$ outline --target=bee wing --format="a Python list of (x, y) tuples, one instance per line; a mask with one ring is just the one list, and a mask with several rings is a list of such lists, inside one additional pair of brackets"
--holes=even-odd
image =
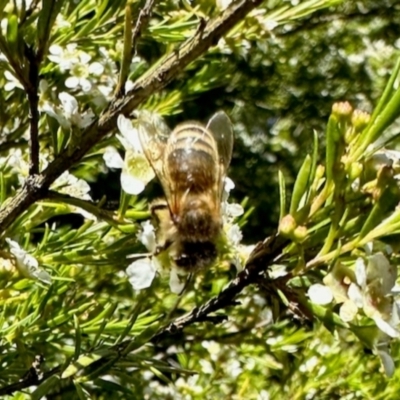
[(153, 169), (163, 188), (168, 204), (171, 197), (171, 192), (172, 190), (170, 180), (165, 169), (164, 157), (166, 153), (166, 147), (170, 134), (170, 130), (161, 117), (156, 114), (144, 111), (141, 111), (138, 115), (138, 131), (141, 144), (146, 157)]
[(207, 127), (212, 133), (217, 145), (220, 166), (219, 170), (218, 191), (219, 200), (220, 200), (222, 193), (224, 185), (224, 179), (226, 176), (229, 165), (231, 160), (233, 147), (233, 131), (231, 121), (224, 111), (219, 111), (211, 117), (211, 118), (208, 122)]

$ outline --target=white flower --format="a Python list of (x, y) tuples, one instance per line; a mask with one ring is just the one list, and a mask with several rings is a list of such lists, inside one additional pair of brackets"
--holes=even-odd
[(232, 246), (237, 246), (241, 241), (243, 237), (242, 233), (238, 224), (233, 224), (229, 226), (228, 227), (226, 234), (229, 241)]
[(234, 203), (225, 203), (225, 206), (223, 207), (224, 211), (224, 215), (229, 218), (233, 218), (232, 219), (236, 218), (240, 216), (244, 213), (244, 209), (243, 208), (240, 204)]
[(342, 305), (340, 308), (339, 313), (340, 318), (344, 321), (347, 322), (353, 321), (356, 316), (358, 312), (358, 308), (356, 304), (350, 300), (346, 300)]
[(52, 185), (52, 189), (56, 189), (61, 193), (67, 194), (73, 197), (85, 200), (92, 200), (89, 194), (90, 190), (89, 184), (85, 181), (74, 176), (67, 171), (66, 171), (56, 179)]
[(203, 348), (204, 348), (209, 352), (210, 356), (213, 361), (217, 361), (221, 352), (222, 351), (221, 346), (218, 342), (214, 341), (212, 341), (204, 340), (201, 344)]
[(19, 271), (24, 277), (39, 280), (44, 283), (51, 284), (51, 276), (44, 270), (40, 268), (37, 259), (28, 253), (20, 247), (18, 243), (6, 237), (6, 241), (10, 247), (10, 252), (15, 256), (16, 266)]
[(65, 48), (55, 45), (50, 46), (48, 58), (60, 67), (60, 71), (69, 71), (70, 75), (65, 82), (65, 86), (71, 89), (77, 89), (80, 87), (85, 92), (89, 92), (92, 88), (93, 84), (92, 79), (95, 78), (98, 80), (100, 76), (104, 73), (105, 67), (102, 63), (96, 61), (94, 62), (90, 62), (92, 57), (87, 53), (78, 49), (76, 44), (68, 44)]
[(103, 73), (104, 67), (98, 62), (94, 62), (88, 65), (85, 61), (80, 60), (81, 62), (73, 65), (70, 70), (71, 76), (66, 79), (65, 83), (66, 87), (72, 89), (76, 89), (81, 87), (84, 92), (89, 92), (92, 88), (92, 83), (90, 79), (91, 75), (99, 76)]
[(18, 179), (21, 186), (24, 184), (26, 178), (29, 174), (29, 164), (24, 160), (21, 149), (15, 149), (9, 157), (6, 162), (9, 167), (11, 167), (13, 173), (17, 174)]
[(74, 97), (65, 92), (61, 92), (58, 97), (61, 103), (61, 107), (55, 107), (49, 102), (45, 101), (41, 108), (42, 110), (50, 116), (56, 119), (59, 123), (64, 129), (70, 129), (72, 125), (80, 128), (84, 128), (88, 126), (92, 121), (94, 116), (91, 110), (81, 115), (79, 112), (78, 102)]
[(244, 268), (246, 264), (246, 263), (255, 247), (255, 245), (248, 245), (238, 244), (233, 250), (234, 255), (231, 257), (230, 262), (236, 267), (237, 273), (241, 272)]
[(117, 121), (117, 124), (121, 134), (117, 136), (125, 149), (125, 158), (123, 161), (118, 152), (108, 148), (103, 156), (103, 158), (107, 166), (111, 168), (122, 168), (121, 179), (121, 185), (123, 190), (129, 194), (136, 195), (142, 192), (148, 182), (154, 178), (155, 174), (146, 157), (143, 152), (139, 137), (138, 130), (133, 127), (131, 121), (120, 114)]
[(200, 363), (201, 371), (205, 374), (210, 374), (214, 373), (214, 369), (210, 361), (203, 359), (202, 359), (198, 362)]
[(333, 296), (338, 303), (342, 303), (339, 314), (344, 321), (348, 322), (353, 320), (357, 315), (361, 308), (367, 317), (371, 318), (379, 329), (390, 337), (400, 337), (400, 332), (397, 328), (399, 322), (399, 318), (397, 312), (397, 306), (393, 299), (392, 290), (394, 288), (397, 277), (397, 269), (391, 265), (383, 253), (376, 253), (371, 256), (367, 257), (367, 265), (362, 257), (356, 260), (354, 271), (337, 263), (332, 270), (324, 279), (324, 283), (328, 286), (331, 291)]
[(156, 240), (155, 231), (154, 227), (149, 220), (146, 221), (141, 223), (141, 225), (142, 229), (138, 232), (137, 237), (138, 240), (146, 247), (148, 251), (153, 252), (156, 250)]
[(307, 360), (301, 365), (300, 364), (299, 371), (301, 371), (303, 373), (311, 373), (314, 369), (319, 363), (319, 360), (317, 356), (313, 356)]
[(391, 291), (395, 284), (397, 277), (397, 269), (391, 265), (385, 256), (381, 253), (377, 253), (368, 258), (368, 263), (366, 266), (362, 259), (358, 263), (356, 270), (356, 276), (363, 293), (363, 309), (366, 315), (374, 320), (377, 326), (384, 332), (391, 337), (400, 337), (400, 332), (394, 326), (398, 324), (397, 309), (394, 305)]
[[(91, 94), (93, 97), (92, 101), (100, 108), (98, 109), (103, 109), (111, 99), (112, 96), (117, 83), (118, 72), (114, 60), (111, 58), (107, 49), (102, 46), (99, 50), (100, 55), (99, 59), (99, 63), (103, 71), (101, 73), (99, 66), (91, 67), (90, 71), (92, 74), (92, 79), (96, 83), (91, 90)], [(97, 67), (99, 69), (96, 71)]]
[(117, 120), (117, 125), (121, 134), (122, 135), (118, 135), (118, 138), (124, 147), (126, 149), (135, 152), (139, 153), (143, 153), (143, 151), (139, 136), (138, 130), (133, 127), (131, 120), (125, 117), (124, 115), (120, 114)]
[(11, 72), (6, 70), (5, 72), (4, 70), (4, 75), (8, 82), (4, 85), (4, 90), (7, 91), (11, 91), (15, 89), (16, 88), (24, 89), (22, 85), (19, 81)]
[(237, 378), (243, 371), (243, 370), (240, 363), (237, 359), (231, 359), (233, 358), (229, 359), (225, 366), (227, 374), (228, 374), (233, 378)]
[[(156, 256), (152, 256), (139, 259), (130, 264), (127, 269), (126, 272), (129, 278), (129, 281), (135, 290), (140, 290), (151, 286), (151, 284), (155, 277), (156, 273), (162, 269), (162, 267)], [(138, 240), (151, 252), (154, 252), (156, 248), (156, 239), (154, 229), (150, 221), (146, 221), (141, 224), (142, 228), (137, 235)]]
[(103, 158), (107, 167), (112, 168), (118, 169), (122, 169), (124, 165), (124, 162), (122, 158), (116, 148), (112, 146), (108, 146), (103, 154)]
[(223, 192), (222, 197), (222, 201), (225, 202), (228, 198), (231, 190), (234, 189), (235, 185), (233, 181), (233, 180), (228, 177), (225, 177)]
[(88, 54), (81, 51), (77, 49), (77, 44), (73, 43), (70, 43), (64, 48), (58, 45), (54, 45), (50, 46), (48, 58), (53, 62), (58, 65), (61, 71), (65, 71), (70, 69), (75, 64), (81, 61), (82, 62), (88, 63), (91, 58)]
[[(92, 201), (91, 197), (89, 193), (91, 189), (88, 183), (84, 180), (78, 178), (71, 174), (67, 170), (61, 175), (59, 176), (51, 186), (51, 189), (55, 190), (61, 193), (66, 194), (74, 198)], [(70, 211), (76, 213), (81, 214), (85, 219), (92, 220), (97, 220), (96, 216), (89, 212), (77, 206), (69, 205)]]
[(320, 284), (314, 284), (309, 287), (308, 291), (308, 295), (311, 301), (316, 304), (325, 305), (331, 303), (333, 299), (333, 295), (331, 291), (327, 286)]
[(135, 290), (139, 290), (144, 289), (150, 287), (153, 280), (156, 274), (157, 270), (154, 260), (156, 258), (145, 258), (137, 260), (130, 264), (127, 269), (126, 272), (129, 278), (129, 281)]

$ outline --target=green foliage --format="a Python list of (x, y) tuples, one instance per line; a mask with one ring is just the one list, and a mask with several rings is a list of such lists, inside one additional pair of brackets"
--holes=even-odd
[[(399, 155), (386, 148), (395, 148), (400, 101), (398, 51), (394, 45), (396, 13), (390, 1), (358, 3), (334, 0), (265, 1), (255, 9), (243, 11), (223, 38), (207, 39), (213, 27), (232, 11), (252, 1), (233, 2), (226, 11), (224, 1), (179, 2), (99, 1), (0, 1), (2, 25), (0, 32), (0, 140), (0, 244), (0, 393), (2, 398), (179, 399), (223, 398), (242, 399), (395, 399), (399, 390), (397, 364), (399, 351), (396, 288), (400, 228)], [(182, 295), (171, 294), (168, 269), (161, 265), (152, 284), (136, 291), (129, 270), (137, 258), (153, 252), (146, 236), (149, 202), (158, 188), (149, 184), (142, 195), (121, 190), (122, 180), (145, 158), (134, 145), (138, 111), (145, 110), (164, 116), (171, 127), (183, 120), (205, 120), (223, 107), (234, 123), (235, 147), (230, 175), (236, 184), (233, 195), (245, 210), (233, 203), (225, 215), (223, 254), (209, 269), (192, 274)], [(267, 243), (254, 247), (241, 244), (241, 228), (244, 242), (253, 244), (278, 228), (278, 257)], [(177, 57), (179, 67), (168, 81), (168, 57)], [(188, 65), (179, 63), (192, 47), (197, 55)], [(146, 93), (138, 91), (156, 75), (162, 86), (151, 83)], [(121, 110), (134, 121), (117, 119), (112, 113)], [(139, 109), (132, 115), (132, 101)]]

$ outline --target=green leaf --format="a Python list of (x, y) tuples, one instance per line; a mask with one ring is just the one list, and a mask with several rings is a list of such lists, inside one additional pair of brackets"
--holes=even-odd
[(70, 377), (74, 375), (78, 372), (102, 358), (102, 355), (93, 353), (91, 354), (86, 354), (80, 357), (74, 362), (67, 367), (63, 372), (61, 376), (62, 380), (63, 379)]
[(60, 379), (58, 375), (53, 375), (44, 381), (32, 392), (31, 397), (32, 400), (38, 400), (42, 399), (55, 387), (59, 384)]
[(372, 116), (368, 125), (360, 137), (351, 157), (352, 160), (356, 161), (362, 156), (367, 147), (380, 137), (385, 129), (387, 129), (395, 120), (398, 117), (400, 108), (400, 89), (399, 85), (400, 73), (400, 58), (399, 58), (388, 82), (386, 86), (383, 94)]
[(335, 115), (331, 114), (328, 121), (326, 132), (326, 175), (328, 183), (332, 181), (333, 179), (336, 161), (337, 161), (337, 144), (339, 140), (340, 136), (340, 131), (337, 118)]
[[(390, 210), (394, 210), (399, 201), (399, 194), (397, 188), (391, 187), (387, 187), (384, 191), (378, 200), (374, 205), (359, 233), (359, 238), (361, 239), (369, 233), (384, 220)], [(389, 230), (386, 234), (390, 234)]]
[(279, 170), (278, 175), (279, 186), (280, 200), (280, 221), (286, 214), (286, 188), (285, 179), (283, 174), (281, 170)]
[(299, 207), (303, 197), (308, 189), (310, 182), (310, 174), (312, 166), (312, 162), (311, 157), (307, 155), (301, 167), (296, 179), (294, 187), (290, 207), (290, 215), (294, 216)]
[(102, 389), (107, 392), (113, 392), (111, 393), (120, 392), (126, 394), (131, 397), (128, 398), (134, 398), (134, 394), (132, 391), (116, 382), (113, 382), (105, 379), (99, 378), (94, 379), (94, 384)]
[(79, 382), (75, 381), (74, 380), (74, 385), (76, 389), (76, 391), (80, 400), (91, 400), (92, 398), (92, 396), (90, 394)]
[(12, 14), (8, 19), (7, 24), (7, 31), (6, 36), (9, 47), (14, 49), (18, 48), (18, 18), (16, 15)]

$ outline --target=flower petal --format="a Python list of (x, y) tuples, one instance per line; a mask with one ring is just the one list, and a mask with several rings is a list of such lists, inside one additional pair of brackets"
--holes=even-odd
[(387, 322), (378, 316), (375, 316), (373, 319), (375, 323), (381, 331), (385, 333), (389, 336), (393, 338), (397, 338), (400, 337), (400, 332), (393, 327)]
[(309, 287), (308, 291), (308, 295), (310, 299), (313, 303), (321, 305), (325, 305), (331, 303), (333, 299), (333, 295), (331, 290), (326, 286), (321, 284), (314, 284)]
[(112, 168), (122, 169), (124, 165), (124, 162), (122, 158), (116, 149), (112, 146), (108, 146), (103, 154), (103, 158), (107, 167)]
[(392, 377), (393, 374), (395, 370), (395, 365), (393, 360), (390, 354), (386, 351), (381, 350), (377, 350), (377, 353), (380, 358), (380, 359), (385, 371), (385, 373), (388, 377)]
[(232, 217), (235, 218), (240, 216), (244, 213), (244, 209), (243, 208), (240, 204), (234, 203), (225, 203), (225, 207), (223, 207), (224, 211), (224, 212), (228, 217)]
[(117, 126), (121, 133), (131, 150), (142, 153), (143, 152), (141, 144), (139, 137), (139, 134), (137, 129), (133, 127), (131, 120), (125, 117), (124, 115), (120, 114), (117, 120)]
[(36, 278), (40, 281), (44, 283), (49, 285), (52, 283), (52, 279), (51, 275), (44, 270), (40, 269), (36, 275)]
[(65, 81), (65, 86), (70, 89), (74, 89), (78, 87), (80, 82), (79, 78), (74, 76), (70, 76), (72, 77), (68, 77)]
[(358, 311), (358, 307), (350, 300), (346, 300), (340, 308), (339, 314), (342, 320), (346, 322), (352, 321), (355, 317)]
[(354, 272), (340, 263), (339, 262), (334, 265), (331, 272), (326, 275), (323, 280), (323, 283), (330, 288), (337, 303), (345, 302), (348, 298), (347, 292), (350, 284), (355, 281)]
[(86, 78), (82, 77), (81, 77), (79, 81), (81, 87), (84, 92), (89, 92), (92, 87), (92, 84), (90, 80)]
[(151, 223), (150, 221), (146, 221), (141, 224), (142, 228), (142, 230), (138, 233), (137, 237), (138, 239), (149, 251), (154, 252), (156, 248), (156, 239), (154, 227)]
[(175, 268), (171, 268), (170, 275), (169, 285), (172, 292), (176, 294), (181, 294), (187, 282), (187, 277), (185, 277), (179, 276)]
[(355, 266), (355, 271), (357, 283), (361, 288), (365, 288), (367, 279), (366, 274), (366, 269), (364, 261), (362, 258), (358, 258), (356, 261)]
[(37, 259), (33, 256), (20, 247), (18, 243), (6, 237), (6, 240), (10, 247), (10, 252), (15, 256), (16, 266), (18, 270), (24, 277), (33, 279), (37, 279), (47, 284), (51, 284), (51, 276), (47, 272), (40, 268)]
[[(140, 153), (137, 153), (127, 150), (125, 155), (123, 173), (125, 175), (123, 178), (121, 174), (121, 182), (125, 191), (131, 194), (137, 194), (144, 190), (145, 185), (151, 180), (155, 177), (155, 173), (144, 154)], [(124, 185), (129, 190), (125, 190)], [(125, 181), (123, 184), (123, 180)]]
[(126, 272), (129, 278), (129, 281), (135, 290), (139, 290), (144, 289), (150, 287), (153, 280), (156, 274), (156, 269), (151, 259), (149, 258), (140, 259), (135, 261), (128, 266)]
[(351, 283), (348, 290), (348, 295), (350, 300), (354, 302), (354, 303), (358, 308), (362, 308), (364, 303), (363, 299), (363, 295), (360, 289), (356, 284), (352, 283)]
[(104, 71), (104, 67), (101, 63), (97, 62), (93, 62), (89, 67), (89, 73), (93, 74), (98, 75), (102, 74)]
[(233, 180), (228, 177), (225, 177), (224, 186), (222, 197), (222, 201), (226, 201), (228, 198), (231, 190), (234, 189), (235, 185), (233, 181)]
[(145, 187), (145, 184), (140, 180), (130, 174), (124, 169), (123, 168), (121, 175), (121, 184), (122, 188), (126, 193), (134, 195), (137, 195), (143, 191)]
[(397, 269), (389, 263), (388, 259), (381, 253), (377, 253), (369, 258), (369, 260), (366, 271), (367, 275), (367, 282), (370, 282), (374, 280), (378, 280), (381, 284), (382, 294), (388, 294), (395, 284), (397, 277)]
[(69, 118), (74, 115), (78, 112), (78, 104), (76, 99), (72, 96), (65, 92), (61, 92), (58, 97), (64, 109), (66, 118)]
[(227, 237), (233, 246), (235, 246), (239, 244), (243, 237), (243, 235), (238, 224), (233, 224), (228, 227), (227, 234), (226, 232)]

